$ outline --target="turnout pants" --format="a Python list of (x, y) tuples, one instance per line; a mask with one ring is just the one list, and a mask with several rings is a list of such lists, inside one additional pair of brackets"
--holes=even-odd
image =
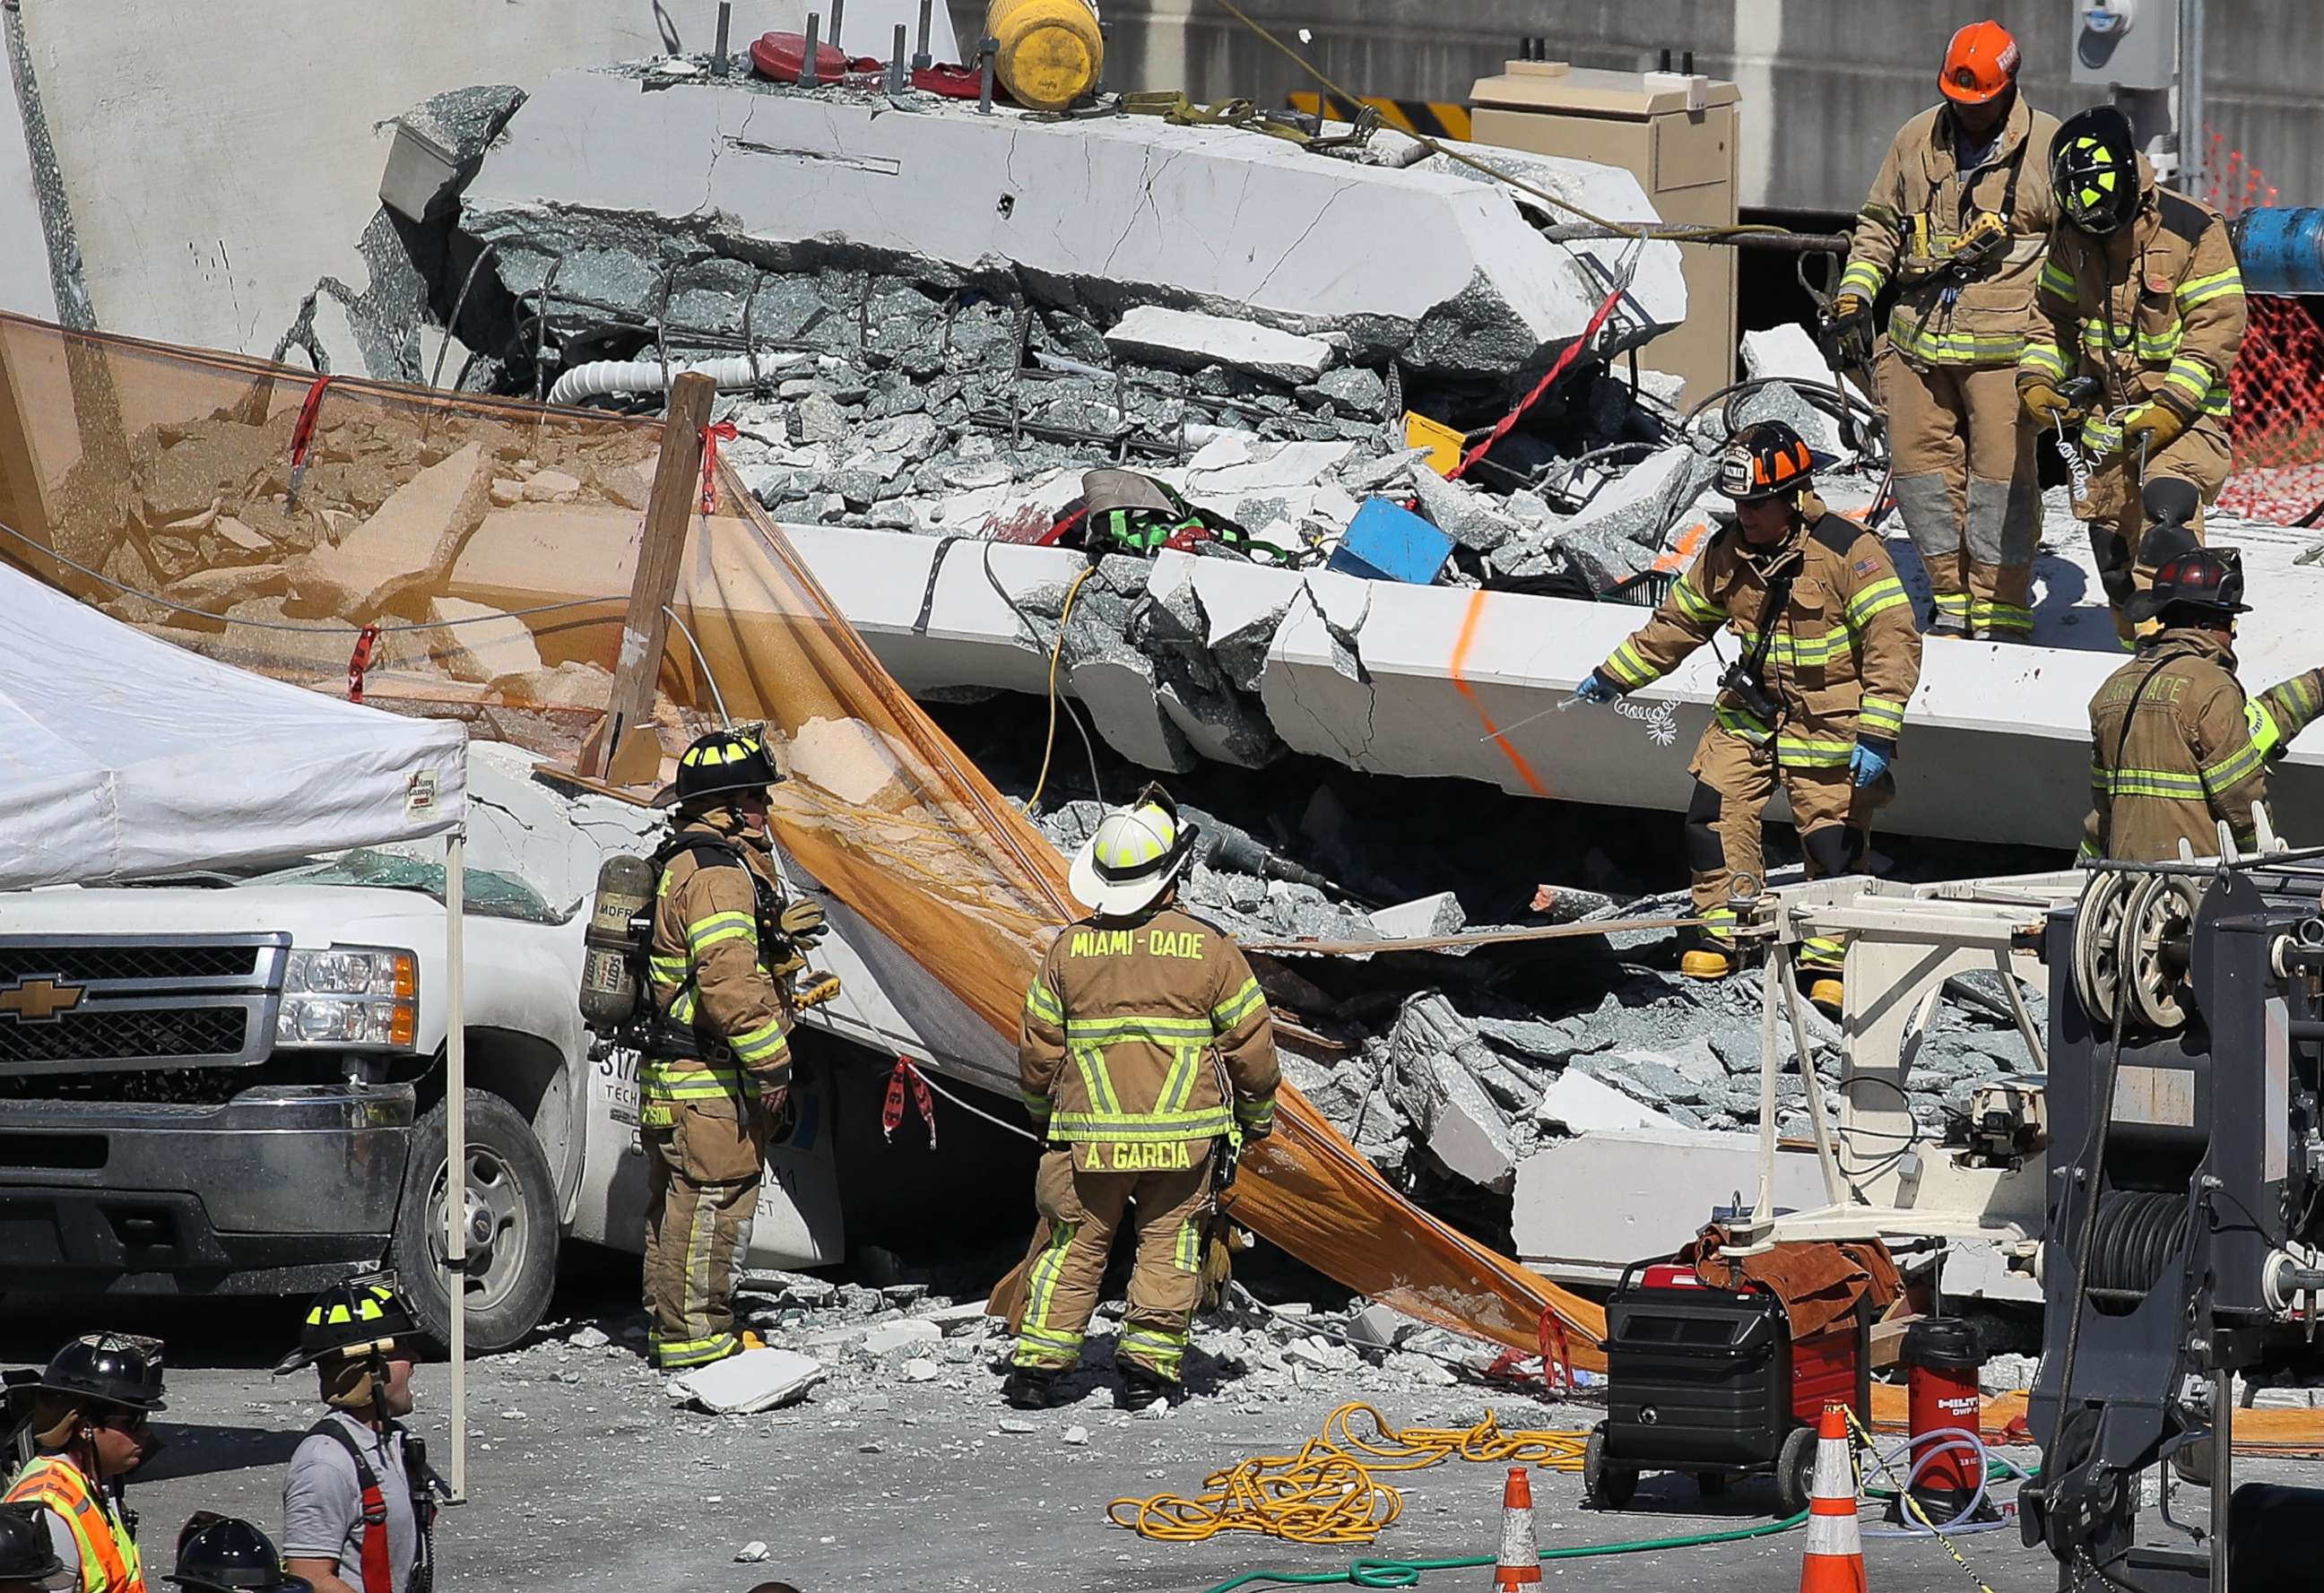
[[(2134, 627), (2124, 608), (2132, 594), (2152, 586), (2155, 567), (2143, 547), (2146, 522), (2140, 496), (2147, 481), (2178, 479), (2196, 486), (2205, 507), (2215, 502), (2231, 470), (2231, 449), (2224, 422), (2207, 417), (2145, 463), (2142, 473), (2135, 461), (2114, 455), (2092, 472), (2089, 496), (2076, 501), (2075, 511), (2088, 522), (2092, 549), (2117, 635), (2126, 649), (2134, 645), (2136, 632), (2155, 628), (2153, 622)], [(2202, 513), (2200, 508), (2191, 528), (2200, 541), (2203, 539)]]
[(1051, 1146), (1041, 1156), (1036, 1183), (1036, 1208), (1047, 1223), (1047, 1239), (1033, 1257), (1013, 1360), (1021, 1367), (1067, 1369), (1077, 1363), (1113, 1241), (1127, 1221), (1134, 1236), (1135, 1257), (1128, 1290), (1128, 1312), (1117, 1347), (1117, 1361), (1137, 1365), (1169, 1381), (1178, 1380), (1199, 1293), (1205, 1223), (1210, 1211), (1212, 1147), (1206, 1147), (1189, 1169), (1119, 1173), (1078, 1169), (1072, 1146)]
[(730, 1099), (678, 1100), (670, 1104), (671, 1127), (642, 1129), (648, 1175), (643, 1296), (650, 1317), (650, 1353), (661, 1367), (681, 1368), (705, 1365), (739, 1349), (731, 1298), (734, 1269), (747, 1242), (761, 1185), (764, 1146), (756, 1111)]
[(1894, 452), (1894, 484), (1898, 508), (1931, 584), (1938, 622), (1997, 641), (2030, 640), (2032, 566), (2041, 527), (2041, 501), (2035, 465), (2035, 435), (2015, 393), (2014, 366), (1920, 365), (1907, 360), (1891, 345), (1882, 354), (1877, 373)]
[[(1757, 748), (1713, 723), (1704, 733), (1690, 771), (1697, 781), (1684, 824), (1694, 913), (1708, 921), (1712, 944), (1723, 944), (1735, 918), (1729, 889), (1738, 873), (1765, 882), (1761, 818), (1779, 780), (1790, 804), (1810, 879), (1861, 872), (1868, 854), (1870, 815), (1894, 796), (1894, 776), (1886, 774), (1870, 787), (1856, 788), (1847, 766), (1780, 766), (1771, 747)], [(1801, 965), (1837, 971), (1843, 959), (1840, 943), (1818, 937), (1804, 942)]]

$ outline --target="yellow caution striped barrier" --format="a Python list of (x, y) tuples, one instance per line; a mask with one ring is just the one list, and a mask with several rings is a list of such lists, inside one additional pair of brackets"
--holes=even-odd
[[(1471, 109), (1463, 104), (1365, 96), (1359, 102), (1378, 110), (1384, 124), (1403, 132), (1466, 142), (1471, 137)], [(1341, 95), (1295, 90), (1287, 95), (1288, 106), (1295, 111), (1343, 122), (1352, 121), (1357, 107)]]

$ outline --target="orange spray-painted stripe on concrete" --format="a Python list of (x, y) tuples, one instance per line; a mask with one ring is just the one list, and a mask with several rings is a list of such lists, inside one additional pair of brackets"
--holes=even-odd
[(1655, 571), (1665, 573), (1676, 569), (1698, 552), (1706, 539), (1710, 529), (1708, 523), (1700, 521), (1689, 527), (1680, 534), (1674, 546), (1654, 559), (1650, 567)]
[(1462, 668), (1484, 608), (1487, 592), (1482, 588), (1472, 590), (1450, 662), (1449, 674), (1457, 691), (1471, 705), (1486, 731), (1533, 794), (1545, 798), (1552, 795), (1526, 760), (1504, 736), (1482, 705), (1480, 699), (1463, 677)]

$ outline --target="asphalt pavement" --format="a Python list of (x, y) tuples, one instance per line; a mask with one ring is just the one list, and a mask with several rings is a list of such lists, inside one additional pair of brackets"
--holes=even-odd
[[(1503, 1469), (1456, 1461), (1390, 1478), (1406, 1495), (1405, 1513), (1370, 1546), (1302, 1547), (1241, 1533), (1190, 1544), (1150, 1542), (1107, 1521), (1107, 1503), (1122, 1496), (1199, 1492), (1205, 1475), (1250, 1454), (1294, 1451), (1343, 1400), (1370, 1400), (1395, 1425), (1464, 1425), (1491, 1408), (1505, 1427), (1585, 1428), (1597, 1413), (1470, 1386), (1416, 1388), (1370, 1365), (1280, 1391), (1239, 1390), (1231, 1377), (1164, 1417), (1115, 1412), (1103, 1377), (1085, 1372), (1076, 1404), (1024, 1417), (999, 1400), (999, 1338), (973, 1332), (945, 1341), (929, 1380), (911, 1383), (887, 1367), (835, 1356), (834, 1377), (795, 1407), (752, 1417), (718, 1417), (673, 1407), (662, 1378), (620, 1341), (634, 1320), (601, 1297), (519, 1350), (471, 1364), (468, 1497), (441, 1518), (442, 1587), (741, 1593), (777, 1578), (804, 1589), (1181, 1590), (1197, 1593), (1262, 1567), (1310, 1574), (1344, 1570), (1356, 1558), (1420, 1560), (1491, 1554), (1498, 1542)], [(178, 1525), (196, 1508), (248, 1515), (272, 1533), (280, 1526), (281, 1468), (316, 1414), (312, 1373), (275, 1378), (266, 1369), (290, 1340), (296, 1314), (289, 1302), (149, 1302), (60, 1308), (11, 1301), (0, 1317), (0, 1358), (35, 1362), (54, 1340), (99, 1324), (163, 1334), (171, 1342), (166, 1449), (130, 1489), (150, 1576), (167, 1573)], [(1752, 1480), (1710, 1502), (1683, 1477), (1647, 1477), (1624, 1513), (1583, 1511), (1577, 1474), (1536, 1470), (1532, 1487), (1543, 1549), (1732, 1530), (1774, 1515), (1773, 1484)], [(1802, 1538), (1795, 1532), (1752, 1542), (1546, 1564), (1545, 1584), (1614, 1592), (1704, 1586), (1750, 1593), (1797, 1593)], [(1958, 1593), (1975, 1583), (1932, 1542), (1872, 1538), (1866, 1544), (1869, 1585), (1879, 1593)], [(1960, 1540), (1973, 1575), (1997, 1593), (2033, 1593), (2057, 1586), (2054, 1563), (2019, 1544), (2014, 1527)], [(422, 1366), (415, 1428), (448, 1466), (447, 1367)], [(1490, 1573), (1463, 1568), (1428, 1572), (1422, 1588), (1478, 1588)], [(2255, 1461), (2245, 1474), (2291, 1481), (2312, 1468)], [(736, 1562), (752, 1542), (767, 1546), (764, 1562)]]

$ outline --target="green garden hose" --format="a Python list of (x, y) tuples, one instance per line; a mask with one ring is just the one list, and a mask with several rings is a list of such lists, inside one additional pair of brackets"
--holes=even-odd
[[(1316, 1585), (1345, 1584), (1362, 1588), (1393, 1588), (1416, 1586), (1425, 1571), (1493, 1566), (1497, 1557), (1489, 1555), (1408, 1561), (1373, 1558), (1357, 1559), (1343, 1571), (1305, 1573), (1261, 1570), (1246, 1573), (1206, 1589), (1206, 1593), (1229, 1593), (1250, 1584)], [(1554, 1549), (1541, 1552), (1539, 1558), (1545, 1561), (1609, 1556), (1727, 1543), (1774, 1535), (1802, 1526), (1809, 1516), (1804, 1511), (1785, 1519), (1736, 1530)]]

